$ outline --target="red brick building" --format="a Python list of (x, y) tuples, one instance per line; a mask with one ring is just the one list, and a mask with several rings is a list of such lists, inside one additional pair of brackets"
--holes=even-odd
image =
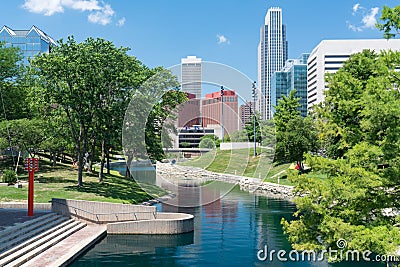
[[(239, 129), (238, 99), (238, 97), (234, 90), (224, 90), (223, 103), (223, 112), (222, 109), (221, 92), (219, 91), (208, 94), (206, 94), (206, 98), (202, 100), (202, 123), (203, 127), (207, 127), (210, 124), (216, 124), (223, 125), (225, 130), (225, 134), (230, 134), (235, 131)], [(224, 115), (222, 119), (222, 111)]]
[(186, 93), (188, 98), (189, 98), (185, 103), (178, 106), (178, 127), (191, 127), (194, 125), (199, 125), (200, 123), (200, 99), (197, 99), (195, 94), (190, 93)]

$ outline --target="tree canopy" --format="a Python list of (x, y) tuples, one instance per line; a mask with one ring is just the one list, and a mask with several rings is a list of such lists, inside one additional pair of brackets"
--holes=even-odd
[[(144, 66), (133, 57), (127, 55), (128, 48), (117, 48), (112, 42), (101, 39), (89, 38), (78, 44), (73, 37), (68, 37), (68, 41), (59, 40), (57, 46), (53, 48), (50, 54), (45, 53), (36, 57), (31, 63), (39, 80), (40, 85), (43, 89), (42, 96), (52, 105), (62, 113), (67, 119), (72, 139), (75, 147), (76, 159), (78, 163), (78, 185), (82, 185), (82, 173), (84, 165), (84, 155), (90, 151), (90, 143), (98, 138), (102, 139), (107, 138), (107, 130), (115, 130), (107, 123), (123, 116), (123, 108), (131, 93), (130, 90), (136, 86), (147, 77), (142, 74)], [(120, 112), (115, 116), (112, 112)]]
[(275, 160), (279, 162), (291, 162), (295, 161), (300, 162), (303, 160), (303, 154), (316, 148), (317, 144), (317, 133), (312, 119), (301, 117), (300, 112), (298, 108), (300, 107), (299, 98), (296, 98), (296, 90), (291, 90), (288, 96), (283, 96), (278, 102), (278, 104), (275, 108), (274, 121), (276, 129), (276, 145)]
[(400, 53), (388, 51), (378, 54), (372, 51), (367, 50), (351, 56), (341, 69), (327, 78), (329, 86), (324, 103), (317, 110), (315, 115), (321, 140), (331, 158), (308, 155), (306, 161), (315, 173), (327, 176), (323, 179), (317, 179), (311, 175), (303, 175), (291, 174), (291, 178), (297, 183), (296, 191), (301, 197), (296, 199), (297, 210), (294, 221), (281, 220), (286, 232), (295, 249), (323, 249), (327, 247), (337, 248), (336, 240), (343, 239), (347, 241), (346, 249), (363, 251), (368, 250), (379, 253), (393, 253), (400, 242), (400, 232), (397, 226), (400, 219), (398, 212), (400, 205), (400, 191), (398, 179), (400, 172), (400, 125), (400, 96), (398, 81), (394, 75), (400, 63)]

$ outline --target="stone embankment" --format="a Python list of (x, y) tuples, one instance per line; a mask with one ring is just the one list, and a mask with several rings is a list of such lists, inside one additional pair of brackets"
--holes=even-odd
[(294, 197), (293, 186), (282, 185), (268, 182), (263, 182), (258, 178), (254, 178), (236, 175), (211, 172), (200, 168), (179, 165), (168, 163), (157, 163), (156, 169), (157, 171), (157, 175), (161, 175), (172, 182), (178, 183), (183, 180), (188, 181), (189, 178), (192, 183), (201, 184), (213, 180), (221, 181), (231, 183), (239, 184), (240, 188), (247, 191), (272, 197), (286, 199), (291, 199)]

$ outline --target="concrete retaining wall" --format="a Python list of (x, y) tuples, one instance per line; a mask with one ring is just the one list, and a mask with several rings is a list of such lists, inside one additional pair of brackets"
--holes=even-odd
[(189, 214), (181, 213), (167, 213), (163, 212), (161, 213), (157, 213), (157, 219), (149, 220), (138, 221), (122, 222), (111, 223), (107, 224), (107, 233), (110, 234), (178, 234), (183, 233), (190, 232), (194, 231), (194, 216)]
[[(0, 208), (9, 209), (28, 209), (28, 203), (26, 202), (6, 202), (4, 203), (0, 203)], [(51, 209), (51, 203), (34, 203), (34, 210), (39, 210), (50, 211)]]
[(100, 223), (104, 223), (133, 220), (147, 220), (154, 219), (156, 215), (156, 207), (152, 206), (148, 206), (127, 204), (123, 204), (100, 202), (77, 200), (71, 200), (52, 198), (52, 211), (58, 214), (70, 217), (74, 217), (91, 222)]
[[(243, 149), (248, 148), (246, 149), (253, 148), (254, 148), (254, 142), (224, 142), (220, 144), (220, 150), (230, 150), (239, 149)], [(257, 147), (259, 147), (259, 145), (257, 142)]]

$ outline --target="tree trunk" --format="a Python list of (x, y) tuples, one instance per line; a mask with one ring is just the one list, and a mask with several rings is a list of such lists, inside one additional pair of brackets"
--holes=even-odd
[(52, 155), (52, 166), (56, 166), (57, 162), (57, 156), (55, 152), (53, 152)]
[(81, 187), (82, 187), (83, 183), (82, 181), (83, 171), (83, 156), (81, 150), (81, 145), (79, 142), (78, 147), (77, 155), (78, 165), (78, 186)]
[(91, 175), (93, 172), (93, 164), (95, 152), (95, 139), (92, 139), (91, 148), (91, 152), (88, 157), (87, 159), (88, 161), (88, 170), (87, 170)]
[(78, 186), (81, 187), (83, 186), (83, 160), (85, 154), (87, 150), (87, 133), (84, 128), (84, 125), (81, 124), (80, 126), (80, 130), (78, 138), (77, 146), (78, 168)]
[(129, 154), (128, 155), (128, 156), (126, 164), (126, 172), (125, 177), (127, 178), (131, 178), (130, 167), (133, 159), (133, 155)]
[(103, 182), (103, 171), (105, 160), (105, 142), (104, 138), (101, 142), (101, 159), (100, 163), (99, 178), (99, 182)]
[(110, 149), (108, 146), (106, 152), (107, 166), (107, 174), (110, 174), (110, 151), (109, 153)]

